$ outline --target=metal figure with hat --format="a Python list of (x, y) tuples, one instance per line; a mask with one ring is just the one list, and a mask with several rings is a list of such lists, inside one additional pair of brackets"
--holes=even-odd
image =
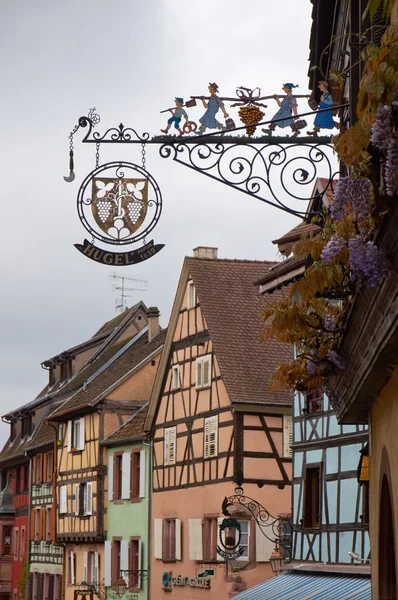
[(217, 96), (218, 90), (218, 85), (214, 82), (209, 84), (208, 88), (210, 95), (210, 97), (207, 102), (204, 96), (200, 97), (205, 108), (207, 109), (203, 116), (198, 120), (201, 124), (199, 128), (195, 133), (198, 135), (205, 134), (206, 128), (213, 129), (226, 130), (227, 128), (214, 118), (221, 107), (225, 120), (229, 117), (225, 109), (222, 99)]
[(314, 121), (314, 127), (313, 131), (307, 131), (307, 135), (317, 137), (320, 129), (332, 129), (339, 125), (333, 120), (332, 109), (333, 103), (333, 99), (331, 94), (328, 89), (328, 81), (320, 80), (318, 86), (322, 94), (320, 98), (319, 105), (319, 110), (331, 109), (324, 112), (318, 113)]
[(176, 108), (172, 109), (167, 109), (172, 113), (172, 117), (168, 120), (166, 129), (162, 129), (161, 132), (165, 134), (168, 134), (170, 128), (173, 123), (175, 127), (179, 132), (181, 137), (184, 133), (180, 127), (180, 123), (183, 116), (185, 117), (185, 122), (188, 123), (188, 116), (185, 110), (183, 109), (184, 99), (180, 97), (176, 97), (175, 100)]
[[(261, 131), (270, 136), (277, 126), (283, 128), (290, 126), (293, 133), (292, 137), (297, 137), (300, 133), (299, 127), (297, 125), (294, 118), (297, 117), (297, 99), (292, 93), (292, 89), (299, 86), (292, 83), (285, 83), (281, 86), (286, 95), (281, 102), (277, 94), (273, 96), (280, 108), (277, 113), (273, 116), (272, 120), (268, 128)], [(292, 117), (293, 113), (294, 117)]]

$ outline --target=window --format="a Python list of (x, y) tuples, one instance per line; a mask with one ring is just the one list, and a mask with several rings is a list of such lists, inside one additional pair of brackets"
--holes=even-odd
[(75, 484), (74, 501), (75, 515), (80, 516), (87, 516), (92, 514), (92, 482), (87, 482), (79, 484)]
[(189, 281), (188, 283), (187, 290), (187, 308), (190, 309), (194, 308), (196, 303), (196, 290), (193, 281)]
[(68, 560), (69, 584), (74, 586), (75, 582), (75, 555), (73, 551), (70, 551), (69, 554)]
[(321, 495), (321, 467), (317, 465), (312, 466), (306, 466), (305, 475), (304, 513), (304, 527), (319, 527), (320, 523)]
[(52, 523), (52, 507), (46, 507), (45, 512), (45, 540), (50, 541), (51, 541)]
[(129, 591), (132, 592), (139, 590), (141, 586), (140, 584), (141, 582), (138, 571), (141, 570), (141, 542), (140, 538), (130, 537), (129, 560)]
[(172, 391), (180, 388), (180, 380), (179, 369), (179, 365), (175, 365), (173, 366), (172, 367), (171, 386)]
[(49, 452), (48, 454), (47, 452), (46, 467), (46, 473), (44, 473), (44, 478), (46, 482), (51, 483), (52, 481), (53, 474), (54, 460), (54, 454), (53, 452)]
[(25, 527), (21, 527), (21, 531), (20, 550), (20, 560), (22, 560), (24, 558), (25, 554)]
[(43, 600), (49, 600), (50, 582), (50, 577), (49, 573), (44, 573), (43, 584)]
[(41, 575), (37, 572), (34, 572), (33, 575), (33, 600), (39, 600), (39, 575)]
[(162, 547), (163, 551), (162, 553), (164, 561), (172, 561), (176, 560), (176, 519), (163, 519), (163, 540)]
[(58, 423), (57, 426), (57, 439), (59, 442), (63, 442), (63, 423)]
[(67, 487), (68, 486), (64, 485), (59, 487), (59, 514), (63, 514), (67, 513)]
[(122, 499), (122, 477), (123, 479), (122, 467), (123, 453), (115, 453), (113, 457), (113, 487), (114, 485), (113, 498), (114, 500), (118, 500)]
[(26, 466), (24, 467), (23, 468), (23, 492), (28, 491), (29, 475), (29, 471), (27, 466)]
[(37, 485), (42, 483), (42, 456), (43, 455), (39, 454), (33, 458), (33, 484)]
[(32, 537), (35, 542), (39, 542), (41, 538), (42, 529), (41, 516), (41, 508), (37, 508), (32, 510), (31, 515), (32, 523), (32, 527), (31, 531), (33, 535), (32, 536)]
[(33, 429), (33, 423), (32, 414), (26, 416), (21, 419), (21, 437), (22, 439), (31, 434)]
[(207, 355), (196, 358), (196, 389), (200, 389), (211, 386), (211, 355)]
[(121, 562), (121, 539), (119, 538), (117, 539), (113, 538), (112, 543), (112, 574), (111, 579), (112, 585), (116, 584), (120, 576)]
[(83, 557), (83, 581), (90, 585), (96, 585), (98, 582), (99, 572), (98, 574), (99, 558), (98, 552), (89, 551), (91, 552), (84, 552)]
[(67, 428), (67, 434), (68, 452), (84, 450), (85, 434), (85, 425), (84, 417), (72, 421), (68, 421)]
[(286, 458), (292, 458), (293, 431), (293, 419), (291, 415), (283, 415), (283, 456)]
[(16, 422), (14, 421), (10, 423), (10, 439), (11, 441), (15, 439), (16, 435)]
[(164, 429), (164, 466), (170, 465), (174, 465), (176, 462), (176, 427), (172, 427)]
[(204, 519), (203, 528), (203, 558), (204, 562), (211, 562), (217, 560), (217, 552), (216, 548), (218, 543), (218, 519), (210, 517)]
[[(237, 560), (249, 560), (249, 552), (250, 530), (250, 521), (244, 520), (239, 520), (240, 527), (241, 527), (239, 547), (243, 548), (243, 552)], [(236, 533), (235, 544), (239, 541), (239, 532), (237, 529)]]
[(140, 498), (144, 491), (140, 489), (141, 475), (141, 451), (137, 450), (131, 452), (131, 476), (130, 480), (131, 484), (130, 497), (131, 500)]
[(18, 559), (19, 549), (19, 528), (14, 528), (14, 538), (13, 551), (14, 559)]
[(217, 456), (218, 444), (218, 415), (204, 419), (204, 458), (206, 459), (211, 458)]
[(317, 390), (312, 390), (306, 393), (305, 394), (305, 410), (306, 414), (310, 415), (317, 412), (321, 412), (323, 408), (323, 392), (319, 389), (315, 389)]
[(3, 526), (3, 536), (2, 543), (1, 552), (3, 556), (10, 556), (11, 554), (11, 544), (12, 526), (6, 525), (7, 526)]

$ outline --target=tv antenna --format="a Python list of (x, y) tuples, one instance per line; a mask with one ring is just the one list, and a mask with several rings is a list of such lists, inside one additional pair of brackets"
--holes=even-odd
[[(116, 299), (115, 304), (115, 308), (116, 312), (122, 313), (127, 307), (127, 298), (131, 298), (132, 294), (127, 293), (129, 292), (140, 291), (146, 291), (146, 287), (136, 287), (136, 285), (143, 286), (147, 286), (147, 281), (135, 278), (117, 275), (115, 272), (110, 275), (110, 279), (115, 281), (115, 284), (113, 286), (113, 291), (120, 292), (120, 296)], [(128, 285), (130, 281), (134, 287), (126, 287), (126, 281)]]

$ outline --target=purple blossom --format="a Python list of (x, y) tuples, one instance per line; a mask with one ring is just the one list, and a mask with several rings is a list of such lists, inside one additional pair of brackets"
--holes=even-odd
[(388, 271), (388, 264), (384, 255), (374, 243), (370, 241), (366, 242), (359, 236), (349, 240), (350, 262), (350, 267), (352, 274), (352, 279), (364, 281), (367, 287), (375, 287), (380, 283), (381, 279)]
[(391, 136), (392, 136), (394, 123), (392, 107), (387, 105), (380, 105), (376, 114), (376, 121), (371, 130), (371, 141), (375, 147), (384, 152), (386, 152), (388, 147)]
[(334, 350), (328, 350), (327, 355), (328, 358), (338, 369), (343, 370), (345, 367), (345, 362), (341, 356)]
[(389, 196), (393, 196), (398, 190), (398, 133), (395, 133), (391, 140), (388, 148), (387, 155), (385, 171), (385, 180), (386, 192)]
[(307, 372), (311, 375), (313, 375), (315, 373), (317, 366), (317, 365), (312, 359), (308, 359), (306, 364), (307, 370)]
[(346, 215), (348, 205), (351, 204), (353, 215), (355, 220), (363, 220), (367, 215), (370, 209), (371, 187), (371, 183), (369, 179), (362, 177), (357, 177), (353, 178), (345, 177), (340, 179), (335, 190), (333, 200), (330, 211), (332, 218), (338, 220), (342, 220)]
[(328, 263), (339, 255), (341, 250), (346, 246), (346, 241), (342, 238), (341, 238), (335, 233), (323, 249), (320, 258)]
[(324, 389), (324, 391), (328, 397), (330, 403), (334, 410), (337, 410), (340, 404), (340, 399), (333, 390), (329, 389)]
[(328, 313), (325, 318), (324, 321), (325, 327), (329, 330), (333, 330), (337, 327), (336, 326), (335, 316), (329, 313)]

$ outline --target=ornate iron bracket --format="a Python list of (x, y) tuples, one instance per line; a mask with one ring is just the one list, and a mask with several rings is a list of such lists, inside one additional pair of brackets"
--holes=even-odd
[(257, 500), (245, 495), (242, 487), (235, 487), (235, 494), (224, 498), (222, 505), (222, 512), (227, 518), (232, 516), (228, 509), (231, 506), (243, 507), (248, 512), (252, 515), (264, 536), (269, 540), (275, 543), (276, 546), (283, 550), (285, 562), (291, 561), (292, 537), (292, 533), (291, 514), (284, 517), (275, 517), (263, 506)]
[[(108, 128), (103, 135), (97, 131), (93, 132), (93, 128), (100, 120), (99, 116), (92, 110), (88, 116), (80, 117), (74, 132), (79, 128), (88, 128), (82, 142), (100, 144), (112, 143), (131, 144), (153, 144), (160, 145), (159, 151), (161, 158), (171, 158), (176, 162), (192, 169), (274, 207), (300, 218), (308, 218), (319, 214), (320, 198), (328, 187), (332, 189), (333, 181), (338, 174), (333, 156), (334, 151), (330, 137), (311, 138), (273, 137), (265, 136), (251, 139), (245, 135), (230, 135), (245, 132), (247, 126), (237, 127), (231, 130), (181, 138), (170, 136), (152, 136), (147, 132), (140, 134), (134, 129), (121, 124), (117, 127)], [(324, 192), (313, 192), (315, 183), (320, 176), (325, 179)], [(315, 114), (311, 111), (298, 115), (299, 118)], [(271, 121), (257, 123), (257, 127), (268, 125)], [(345, 104), (332, 109), (335, 110), (349, 106)], [(306, 210), (309, 204), (315, 206), (310, 211)]]
[(137, 580), (143, 581), (148, 579), (149, 575), (149, 570), (138, 570), (120, 569), (120, 576), (123, 577), (123, 575), (129, 575), (129, 576), (133, 575), (137, 577)]

